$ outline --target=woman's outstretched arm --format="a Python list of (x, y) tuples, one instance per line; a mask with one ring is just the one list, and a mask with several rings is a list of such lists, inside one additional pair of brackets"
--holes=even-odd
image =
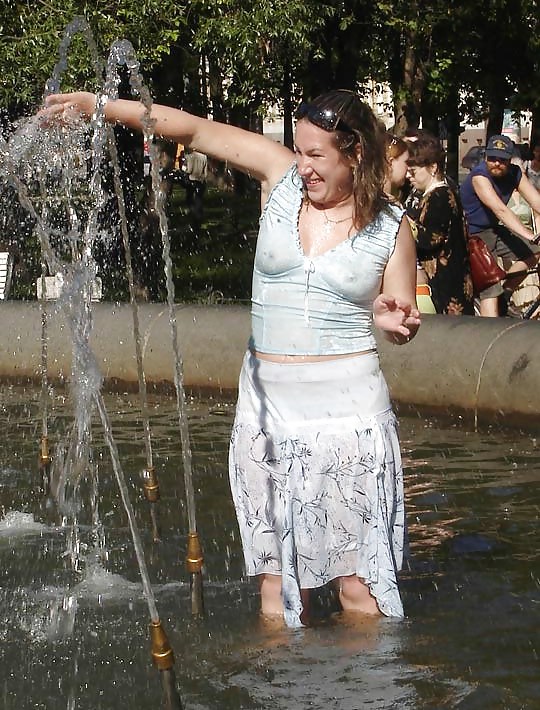
[[(268, 192), (284, 173), (294, 159), (294, 154), (286, 147), (259, 134), (226, 124), (196, 116), (182, 110), (153, 103), (151, 108), (150, 121), (154, 135), (189, 146), (214, 158), (228, 163), (233, 167), (251, 176), (261, 183), (263, 194)], [(45, 108), (40, 114), (48, 120), (56, 116), (65, 120), (81, 115), (89, 120), (96, 108), (97, 95), (87, 92), (51, 95), (46, 98)], [(111, 123), (119, 123), (134, 130), (142, 131), (148, 121), (147, 108), (139, 101), (118, 99), (107, 101), (105, 105), (105, 119)]]

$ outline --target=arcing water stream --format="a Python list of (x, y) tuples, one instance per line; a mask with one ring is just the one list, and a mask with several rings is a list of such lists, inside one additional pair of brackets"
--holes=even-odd
[[(128, 519), (149, 614), (153, 661), (167, 680), (164, 684), (166, 707), (181, 707), (172, 676), (173, 654), (159, 618), (141, 542), (111, 424), (101, 393), (102, 376), (90, 346), (92, 326), (92, 302), (100, 288), (94, 255), (96, 245), (109, 239), (104, 218), (109, 196), (103, 186), (103, 165), (111, 164), (121, 232), (128, 266), (135, 346), (139, 371), (139, 392), (145, 438), (146, 460), (143, 477), (152, 512), (155, 542), (159, 539), (155, 505), (160, 495), (153, 460), (148, 408), (124, 198), (113, 129), (105, 123), (103, 108), (108, 100), (118, 98), (119, 68), (125, 67), (134, 98), (140, 99), (146, 108), (143, 124), (145, 139), (152, 144), (150, 115), (151, 97), (142, 80), (133, 48), (125, 39), (112, 46), (105, 68), (103, 88), (98, 97), (95, 114), (88, 125), (75, 118), (71, 124), (42, 125), (34, 118), (22, 125), (9, 142), (0, 143), (7, 178), (15, 188), (21, 202), (34, 220), (42, 251), (42, 275), (38, 288), (42, 302), (42, 434), (40, 458), (46, 490), (53, 492), (64, 525), (70, 528), (68, 555), (75, 571), (82, 571), (88, 558), (80, 536), (79, 511), (89, 503), (92, 508), (92, 537), (98, 544), (91, 557), (92, 564), (103, 561), (106, 542), (98, 510), (99, 488), (93, 453), (92, 413), (97, 409), (105, 435), (121, 497)], [(174, 309), (174, 291), (167, 222), (160, 194), (157, 162), (151, 153), (155, 208), (159, 216), (167, 290), (175, 387), (189, 522), (188, 568), (192, 576), (192, 610), (194, 614), (203, 614), (202, 555), (196, 527), (194, 490), (192, 482), (191, 455), (182, 367)], [(47, 273), (62, 285), (56, 306), (70, 326), (72, 341), (72, 364), (70, 391), (73, 404), (73, 422), (68, 439), (58, 443), (53, 459), (49, 453), (47, 350), (47, 323), (50, 316), (44, 303), (47, 291)], [(103, 70), (90, 29), (83, 18), (76, 18), (66, 29), (60, 48), (60, 58), (46, 87), (45, 94), (60, 90), (72, 36), (82, 32), (86, 38), (98, 81)], [(70, 595), (61, 600), (53, 617), (59, 629), (64, 619), (68, 614), (71, 627), (76, 607)], [(82, 499), (83, 481), (91, 481), (89, 502)]]

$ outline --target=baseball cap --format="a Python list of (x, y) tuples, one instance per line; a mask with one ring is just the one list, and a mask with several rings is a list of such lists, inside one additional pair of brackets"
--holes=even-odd
[(514, 151), (514, 145), (512, 140), (506, 136), (502, 135), (494, 135), (489, 138), (485, 153), (486, 157), (492, 157), (506, 159), (510, 160), (512, 158)]

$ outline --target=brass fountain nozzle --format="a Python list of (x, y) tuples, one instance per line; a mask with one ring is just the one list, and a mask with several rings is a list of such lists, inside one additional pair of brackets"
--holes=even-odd
[(150, 631), (152, 651), (151, 652), (154, 665), (160, 670), (167, 670), (173, 667), (174, 663), (174, 655), (167, 636), (161, 625), (160, 621), (150, 623)]
[(44, 434), (41, 438), (40, 446), (39, 459), (38, 458), (40, 468), (44, 468), (50, 464), (53, 458), (50, 456), (49, 447), (48, 437)]
[(188, 541), (186, 561), (186, 565), (188, 573), (196, 573), (201, 571), (204, 559), (198, 533), (194, 532), (195, 533), (189, 533), (188, 537)]
[(154, 467), (145, 468), (142, 473), (144, 494), (146, 498), (149, 502), (154, 503), (158, 501), (160, 497), (159, 483), (155, 471)]

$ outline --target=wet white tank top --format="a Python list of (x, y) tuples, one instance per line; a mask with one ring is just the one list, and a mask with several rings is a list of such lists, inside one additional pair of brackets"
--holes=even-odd
[(294, 164), (273, 189), (262, 212), (254, 266), (252, 296), (252, 326), (251, 349), (270, 354), (311, 355), (347, 354), (375, 348), (376, 342), (372, 330), (372, 304), (380, 290), (384, 269), (394, 249), (403, 209), (390, 204), (366, 227), (328, 251), (314, 257), (305, 256), (299, 239), (298, 220), (303, 198), (302, 182)]

